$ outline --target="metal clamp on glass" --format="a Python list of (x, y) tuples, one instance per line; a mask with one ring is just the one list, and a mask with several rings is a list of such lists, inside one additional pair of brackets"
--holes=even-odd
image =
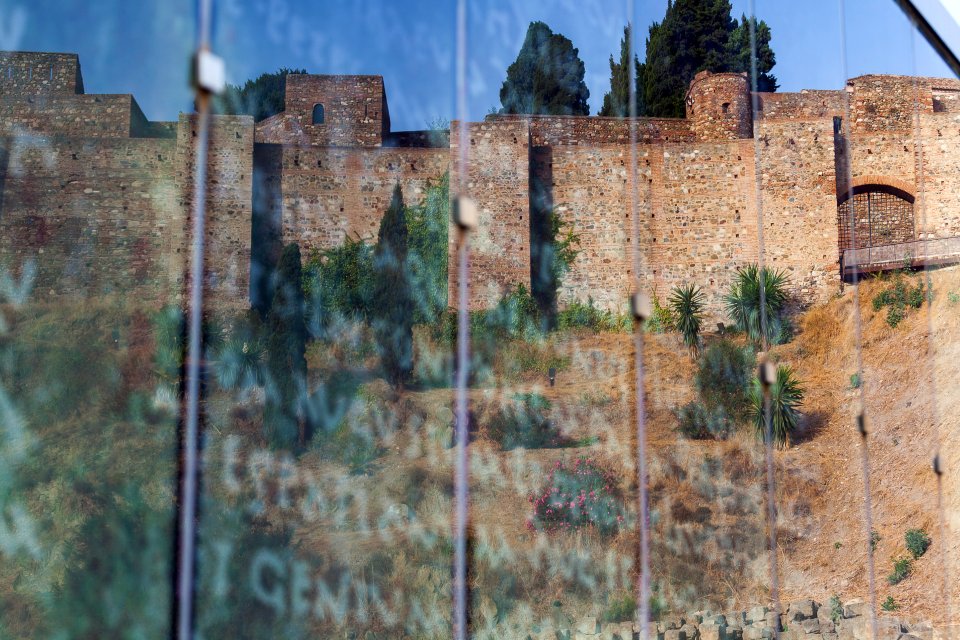
[(191, 67), (191, 85), (197, 90), (212, 94), (221, 94), (226, 87), (225, 72), (225, 64), (223, 59), (206, 49), (202, 49), (193, 56)]
[(453, 220), (462, 231), (467, 232), (476, 231), (479, 221), (479, 215), (476, 203), (471, 198), (464, 196), (460, 196), (454, 201), (453, 212)]
[(771, 362), (765, 359), (761, 361), (758, 367), (758, 378), (761, 384), (764, 388), (768, 388), (775, 382), (777, 373), (776, 366)]
[(632, 295), (630, 299), (630, 306), (632, 315), (637, 322), (644, 322), (652, 316), (653, 311), (650, 297), (644, 293), (637, 292)]

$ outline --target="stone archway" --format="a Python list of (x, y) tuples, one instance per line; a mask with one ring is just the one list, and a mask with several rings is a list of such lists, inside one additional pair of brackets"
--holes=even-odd
[(841, 254), (847, 249), (893, 245), (912, 241), (916, 238), (914, 208), (914, 196), (906, 189), (907, 185), (897, 180), (884, 180), (882, 184), (875, 176), (869, 181), (861, 179), (855, 181), (852, 189), (838, 199), (838, 227), (839, 249)]

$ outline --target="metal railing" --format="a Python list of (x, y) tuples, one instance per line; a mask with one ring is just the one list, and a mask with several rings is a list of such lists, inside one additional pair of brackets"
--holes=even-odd
[(915, 267), (960, 263), (960, 237), (951, 237), (925, 240), (915, 240), (909, 242), (843, 250), (841, 260), (841, 270), (844, 277), (850, 276), (855, 272), (864, 273)]

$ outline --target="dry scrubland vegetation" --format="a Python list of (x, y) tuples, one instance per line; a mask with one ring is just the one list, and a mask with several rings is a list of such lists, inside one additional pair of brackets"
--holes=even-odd
[[(307, 353), (311, 390), (323, 390), (328, 423), (298, 456), (268, 447), (262, 431), (262, 386), (223, 387), (211, 375), (206, 406), (205, 491), (201, 529), (201, 627), (216, 635), (284, 632), (288, 637), (344, 629), (392, 633), (406, 626), (410, 637), (444, 637), (449, 612), (453, 472), (449, 343), (435, 329), (417, 327), (415, 380), (399, 394), (380, 379), (368, 329), (346, 321), (324, 342), (313, 342)], [(53, 622), (81, 637), (92, 629), (166, 628), (156, 613), (168, 599), (174, 495), (176, 381), (180, 354), (176, 314), (93, 304), (73, 308), (5, 307), (3, 383), (12, 409), (22, 417), (32, 443), (5, 479), (35, 524), (35, 546), (6, 547), (0, 566), (4, 630), (7, 637), (47, 637)], [(632, 616), (636, 517), (633, 339), (630, 333), (569, 328), (536, 340), (498, 340), (471, 388), (471, 615), (476, 633), (500, 634), (539, 619), (597, 614), (612, 620)], [(779, 557), (784, 598), (845, 599), (866, 595), (860, 468), (854, 418), (861, 389), (869, 412), (879, 602), (889, 599), (903, 616), (938, 618), (941, 544), (929, 463), (938, 424), (949, 470), (960, 463), (958, 435), (947, 426), (958, 408), (950, 386), (957, 373), (960, 270), (932, 272), (933, 304), (906, 310), (895, 328), (871, 300), (894, 285), (894, 279), (867, 280), (860, 288), (864, 375), (857, 381), (853, 290), (794, 317), (793, 337), (770, 351), (772, 359), (792, 365), (806, 390), (800, 426), (785, 449), (776, 451)], [(747, 423), (719, 439), (685, 439), (678, 434), (677, 408), (695, 398), (696, 361), (676, 333), (646, 333), (645, 342), (655, 612), (742, 607), (767, 600), (763, 448)], [(586, 514), (591, 526), (548, 532), (535, 519), (531, 500), (543, 494), (559, 461), (570, 469), (582, 457), (610, 474), (601, 503), (619, 505), (612, 521)], [(890, 585), (896, 559), (909, 556), (904, 534), (915, 528), (928, 532), (931, 550), (912, 561), (907, 578)], [(960, 512), (960, 486), (947, 475), (947, 513)], [(266, 566), (259, 593), (250, 566)], [(210, 329), (229, 343), (229, 321)], [(548, 368), (558, 369), (556, 387), (547, 383)], [(707, 334), (704, 351), (722, 338)]]
[[(567, 328), (537, 340), (500, 340), (471, 387), (471, 614), (475, 631), (496, 634), (528, 628), (532, 621), (594, 614), (614, 620), (632, 616), (636, 520), (633, 337), (625, 332)], [(872, 433), (871, 452), (879, 598), (905, 616), (936, 617), (941, 608), (930, 589), (941, 582), (939, 536), (929, 463), (933, 442), (931, 409), (936, 406), (941, 422), (951, 400), (943, 390), (934, 398), (927, 363), (934, 363), (940, 380), (950, 380), (959, 272), (949, 269), (934, 273), (932, 312), (906, 304), (893, 327), (885, 306), (874, 307), (873, 299), (903, 281), (916, 288), (920, 275), (866, 281), (860, 291), (864, 346), (864, 378), (857, 380), (852, 288), (828, 303), (792, 317), (792, 337), (769, 351), (772, 360), (792, 366), (806, 391), (800, 422), (785, 448), (776, 452), (779, 558), (784, 599), (811, 597), (822, 602), (866, 596), (862, 489), (854, 414), (862, 384)], [(400, 396), (373, 374), (377, 364), (361, 328), (353, 327), (335, 348), (317, 345), (308, 353), (314, 385), (354, 370), (365, 414), (346, 418), (358, 436), (372, 423), (382, 430), (374, 439), (361, 434), (363, 456), (347, 458), (320, 444), (296, 463), (330, 482), (352, 485), (352, 503), (306, 521), (275, 505), (259, 517), (265, 522), (290, 524), (289, 543), (319, 571), (377, 585), (383, 593), (405, 594), (395, 610), (414, 637), (442, 637), (426, 630), (449, 616), (452, 498), (452, 391), (442, 380), (449, 377), (449, 344), (424, 326), (414, 333), (419, 362), (432, 362)], [(743, 607), (768, 600), (764, 452), (749, 422), (741, 419), (720, 438), (688, 439), (678, 434), (678, 408), (698, 397), (695, 385), (697, 362), (677, 333), (646, 333), (645, 343), (652, 531), (654, 612)], [(548, 492), (558, 462), (567, 468), (587, 459), (613, 477), (606, 495), (623, 505), (613, 518), (559, 531), (535, 519), (533, 502)], [(931, 551), (912, 561), (907, 577), (892, 585), (896, 560), (908, 556), (904, 535), (915, 528), (931, 535)], [(724, 339), (746, 349), (747, 337), (706, 335), (701, 352)], [(368, 623), (345, 621), (345, 628), (390, 629), (373, 615)], [(224, 414), (225, 431), (236, 428), (236, 406), (225, 400), (233, 415)], [(257, 439), (256, 416), (243, 423), (251, 442)], [(331, 629), (329, 617), (304, 621), (308, 627)], [(548, 386), (547, 368), (558, 369), (556, 386)], [(932, 340), (927, 331), (928, 317), (934, 321)]]

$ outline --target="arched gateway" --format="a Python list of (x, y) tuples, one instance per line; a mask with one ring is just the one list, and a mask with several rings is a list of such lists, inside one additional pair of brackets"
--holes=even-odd
[(914, 196), (900, 188), (883, 184), (863, 184), (852, 188), (838, 203), (838, 225), (839, 247), (841, 254), (847, 249), (876, 247), (910, 242), (915, 240)]

